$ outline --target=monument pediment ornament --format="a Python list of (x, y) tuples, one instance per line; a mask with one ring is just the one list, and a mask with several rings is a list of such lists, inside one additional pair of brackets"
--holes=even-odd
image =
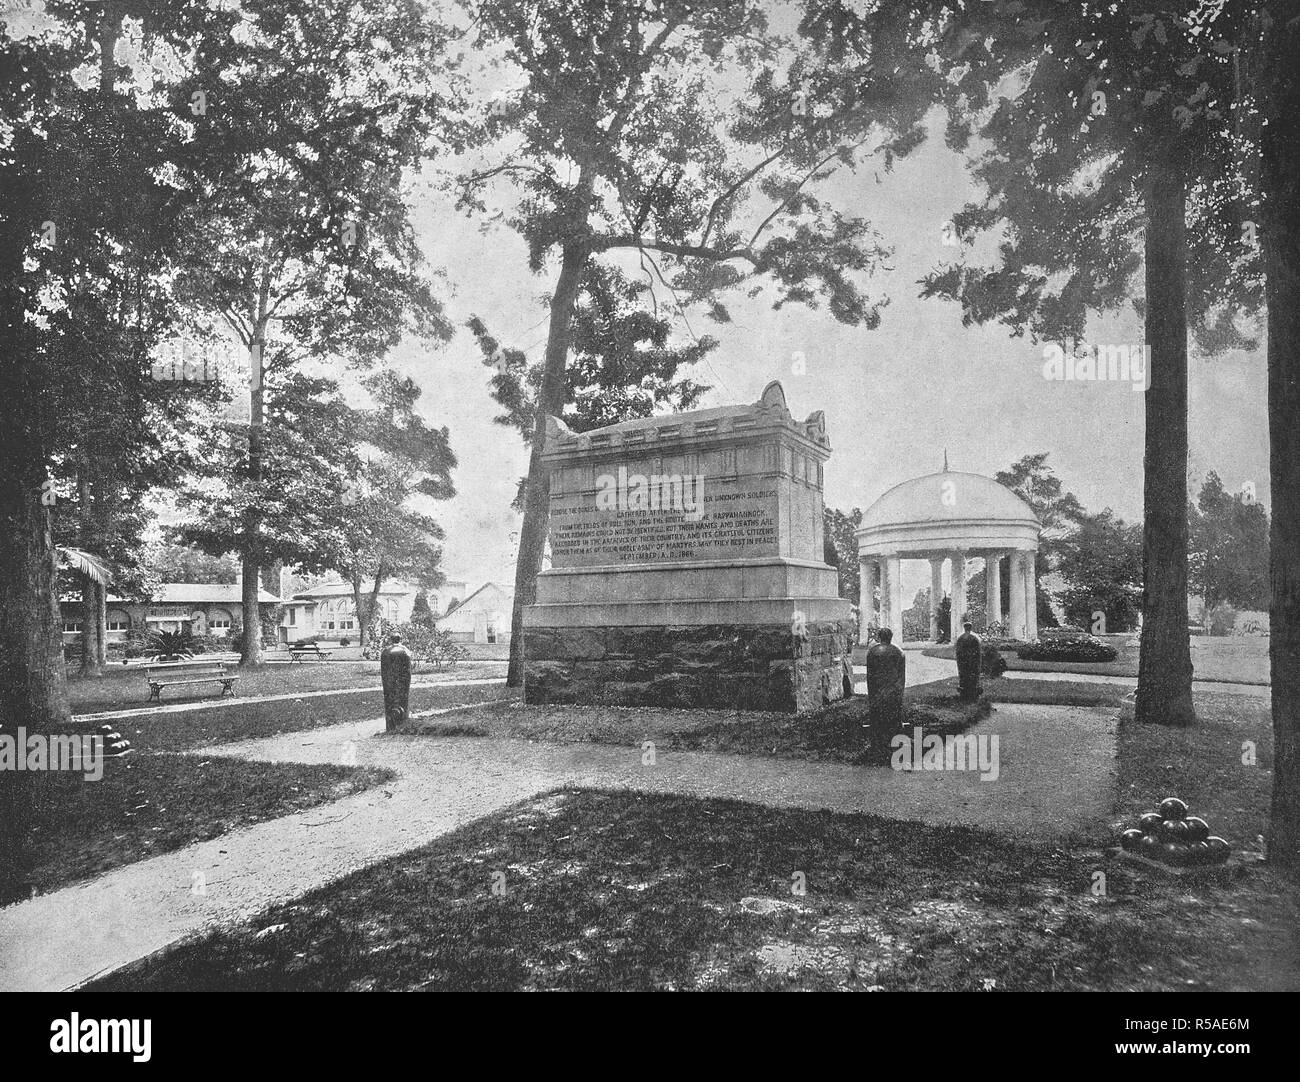
[(608, 453), (630, 453), (653, 450), (652, 445), (668, 448), (683, 441), (705, 444), (720, 441), (749, 440), (759, 433), (783, 434), (783, 438), (803, 445), (803, 452), (824, 460), (830, 451), (823, 411), (815, 411), (803, 422), (796, 421), (790, 412), (781, 382), (773, 381), (768, 384), (757, 402), (634, 419), (577, 434), (560, 417), (548, 416), (546, 420), (544, 454), (549, 458), (575, 451), (589, 452), (596, 458)]
[(773, 380), (765, 387), (758, 404), (760, 408), (768, 409), (776, 408), (788, 414), (788, 409), (782, 385), (779, 381)]

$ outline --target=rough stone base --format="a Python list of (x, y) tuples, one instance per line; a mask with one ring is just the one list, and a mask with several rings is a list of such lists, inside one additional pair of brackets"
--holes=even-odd
[(851, 652), (857, 628), (851, 619), (808, 623), (805, 634), (796, 634), (789, 624), (608, 627), (526, 627), (524, 631), (525, 701), (531, 703), (634, 705), (777, 711), (800, 714), (845, 698), (845, 679), (852, 688)]

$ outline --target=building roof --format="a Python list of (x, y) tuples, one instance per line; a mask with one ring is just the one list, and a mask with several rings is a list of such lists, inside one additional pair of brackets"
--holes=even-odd
[[(242, 600), (242, 587), (240, 583), (224, 584), (162, 583), (155, 592), (149, 603), (158, 604), (228, 603), (239, 604)], [(259, 602), (278, 603), (280, 599), (259, 586), (258, 595)], [(129, 603), (139, 599), (109, 594), (107, 603)]]
[(905, 481), (889, 490), (873, 503), (864, 513), (858, 532), (889, 526), (976, 520), (1021, 523), (1039, 525), (1034, 512), (1016, 493), (992, 479), (978, 474), (955, 471), (942, 471)]
[[(293, 598), (308, 600), (329, 597), (343, 596), (352, 597), (353, 588), (351, 583), (340, 581), (330, 581), (296, 592)], [(381, 587), (380, 594), (404, 594), (414, 591), (415, 587), (398, 580), (390, 580)], [(362, 592), (369, 593), (368, 587)]]
[(443, 613), (444, 617), (454, 615), (467, 607), (472, 600), (490, 587), (494, 587), (502, 592), (508, 597), (513, 598), (513, 591), (506, 588), (494, 582), (485, 582), (482, 586), (470, 593), (459, 605), (448, 613)]

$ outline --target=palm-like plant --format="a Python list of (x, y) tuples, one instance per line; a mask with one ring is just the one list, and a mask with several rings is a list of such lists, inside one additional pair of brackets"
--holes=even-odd
[(84, 576), (101, 586), (106, 586), (111, 579), (111, 571), (107, 563), (101, 558), (84, 550), (72, 547), (58, 546), (57, 554), (60, 565)]
[(186, 629), (176, 631), (158, 631), (150, 635), (147, 646), (147, 652), (152, 659), (158, 661), (178, 661), (191, 657), (196, 651), (198, 645), (192, 633)]

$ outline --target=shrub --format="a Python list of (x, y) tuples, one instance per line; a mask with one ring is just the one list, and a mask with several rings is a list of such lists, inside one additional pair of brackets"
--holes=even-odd
[(1052, 634), (1036, 643), (1028, 643), (1018, 648), (1016, 652), (1020, 660), (1055, 662), (1109, 662), (1117, 658), (1117, 650), (1112, 646), (1088, 634), (1079, 633), (1070, 635)]
[(1000, 678), (1007, 669), (1007, 663), (996, 644), (990, 641), (982, 640), (981, 646), (980, 669), (983, 676), (990, 678)]
[(1220, 602), (1211, 609), (1208, 615), (1209, 634), (1213, 636), (1224, 636), (1232, 634), (1235, 626), (1237, 611), (1234, 607), (1226, 602)]
[(178, 631), (158, 631), (151, 634), (144, 650), (145, 656), (162, 662), (183, 660), (202, 650), (193, 634), (187, 630)]
[(466, 651), (453, 641), (450, 632), (433, 627), (427, 627), (410, 623), (396, 626), (383, 623), (381, 630), (365, 647), (362, 655), (369, 660), (378, 659), (391, 634), (395, 632), (401, 635), (403, 643), (411, 653), (413, 661), (433, 663), (437, 668), (452, 667), (467, 656)]

